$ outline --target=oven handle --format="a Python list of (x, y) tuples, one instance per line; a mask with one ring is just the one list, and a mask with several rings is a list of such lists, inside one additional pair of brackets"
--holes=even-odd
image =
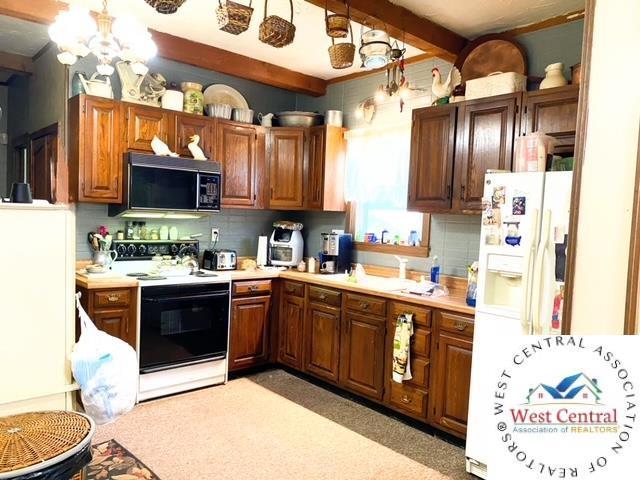
[(143, 374), (152, 373), (166, 370), (195, 365), (198, 364), (222, 360), (226, 358), (226, 353), (224, 354), (218, 355), (191, 361), (182, 362), (152, 367), (148, 367), (140, 368), (140, 373)]
[(214, 298), (224, 297), (229, 295), (229, 291), (224, 291), (218, 292), (199, 295), (192, 295), (178, 296), (150, 298), (141, 298), (145, 302), (149, 302), (156, 303), (172, 301), (191, 300), (196, 300)]

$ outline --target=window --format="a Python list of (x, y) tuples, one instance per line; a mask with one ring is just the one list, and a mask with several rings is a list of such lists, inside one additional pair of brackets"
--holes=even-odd
[(407, 212), (407, 196), (410, 154), (411, 130), (410, 123), (404, 125), (379, 129), (370, 129), (354, 130), (347, 133), (347, 163), (346, 196), (347, 200), (355, 203), (355, 239), (359, 242), (365, 241), (365, 234), (374, 233), (379, 243), (383, 229), (387, 230), (391, 240), (399, 239), (401, 245), (408, 245), (411, 231), (416, 231), (419, 245), (427, 243), (428, 228), (423, 233), (423, 213)]

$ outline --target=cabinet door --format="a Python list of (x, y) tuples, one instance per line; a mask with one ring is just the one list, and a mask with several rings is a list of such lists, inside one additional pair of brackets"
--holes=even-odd
[(80, 130), (77, 134), (81, 145), (79, 163), (79, 175), (80, 179), (79, 200), (110, 203), (117, 203), (122, 201), (122, 178), (123, 162), (120, 138), (121, 121), (119, 105), (114, 100), (85, 96), (82, 108), (83, 120), (80, 124)]
[(458, 119), (458, 139), (456, 147), (456, 159), (453, 210), (463, 213), (477, 213), (481, 212), (485, 172), (490, 169), (512, 170), (513, 146), (517, 115), (522, 94), (518, 93), (485, 99), (472, 100), (464, 103), (460, 108)]
[(307, 193), (306, 200), (306, 207), (309, 209), (323, 209), (324, 171), (324, 164), (326, 152), (325, 147), (325, 127), (314, 127), (309, 131), (308, 150), (309, 165), (308, 170), (308, 182), (305, 188)]
[(215, 161), (214, 134), (214, 126), (215, 120), (210, 118), (188, 114), (177, 114), (175, 121), (175, 132), (173, 136), (175, 139), (175, 150), (178, 155), (186, 157), (194, 157), (188, 148), (192, 135), (198, 135), (200, 139), (199, 144), (205, 155), (211, 161)]
[(49, 133), (35, 134), (31, 137), (29, 180), (32, 187), (32, 195), (34, 199), (43, 199), (55, 204), (56, 167), (57, 163), (58, 135), (56, 127), (55, 131)]
[(304, 298), (291, 295), (284, 295), (280, 315), (280, 338), (279, 361), (292, 367), (297, 369), (302, 370), (303, 366), (303, 360), (302, 356), (303, 348), (304, 299)]
[(304, 150), (305, 130), (298, 128), (275, 128), (269, 132), (269, 162), (270, 208), (298, 209), (303, 207), (303, 182), (305, 170), (304, 161)]
[(130, 311), (129, 307), (122, 307), (124, 308), (102, 309), (93, 311), (92, 318), (97, 328), (104, 331), (109, 334), (130, 343)]
[(310, 302), (306, 310), (305, 321), (305, 332), (304, 337), (306, 342), (305, 355), (305, 370), (327, 380), (337, 383), (339, 375), (340, 327), (340, 309), (316, 303)]
[(451, 206), (453, 166), (454, 158), (457, 108), (455, 104), (414, 110), (413, 115), (408, 194), (408, 210), (429, 212), (449, 210)]
[(343, 314), (343, 331), (341, 349), (340, 372), (340, 382), (344, 387), (374, 399), (381, 400), (383, 395), (385, 323), (384, 318), (378, 318), (363, 314), (347, 311)]
[(175, 137), (171, 127), (172, 122), (175, 122), (175, 115), (158, 108), (133, 105), (125, 105), (126, 113), (127, 137), (126, 150), (132, 150), (146, 152), (153, 152), (151, 145), (154, 136), (156, 136), (161, 140), (168, 145), (171, 150), (175, 150)]
[(458, 436), (464, 437), (466, 435), (470, 385), (472, 353), (472, 343), (470, 339), (441, 331), (437, 338), (435, 367), (436, 373), (430, 395), (431, 409), (431, 422)]
[(556, 138), (558, 142), (553, 150), (557, 153), (564, 154), (573, 154), (575, 147), (579, 86), (571, 86), (528, 92), (526, 96), (525, 111), (526, 125), (523, 130), (523, 134), (541, 131)]
[(231, 330), (230, 335), (229, 371), (237, 370), (266, 363), (269, 355), (269, 314), (270, 296), (265, 296), (244, 298), (233, 298), (232, 303)]
[(217, 128), (217, 148), (216, 161), (221, 162), (222, 172), (222, 206), (227, 207), (231, 206), (250, 207), (256, 204), (256, 155), (257, 133), (255, 127), (244, 124), (222, 121), (218, 121)]

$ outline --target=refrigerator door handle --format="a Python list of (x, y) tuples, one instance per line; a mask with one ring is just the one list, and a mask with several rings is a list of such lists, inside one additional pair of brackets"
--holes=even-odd
[[(531, 313), (531, 301), (532, 291), (531, 287), (533, 279), (533, 269), (535, 262), (538, 238), (537, 233), (532, 236), (530, 245), (525, 254), (523, 261), (523, 274), (522, 279), (523, 291), (521, 313), (521, 317), (522, 333), (529, 336), (532, 332)], [(538, 209), (533, 209), (531, 215), (532, 224), (533, 226), (532, 230), (537, 232), (538, 219), (539, 213)]]
[(541, 312), (541, 304), (544, 299), (543, 293), (544, 283), (543, 276), (545, 251), (546, 251), (550, 233), (551, 215), (551, 210), (545, 210), (542, 217), (542, 231), (539, 244), (536, 255), (534, 270), (534, 279), (532, 296), (533, 310), (533, 333), (536, 335), (542, 335), (542, 323), (540, 318)]

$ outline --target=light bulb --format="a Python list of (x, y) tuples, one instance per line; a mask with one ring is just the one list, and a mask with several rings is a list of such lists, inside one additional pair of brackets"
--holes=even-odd
[(361, 103), (355, 110), (354, 114), (356, 119), (360, 120), (364, 118), (364, 111), (363, 106)]
[(64, 65), (71, 65), (75, 64), (77, 60), (77, 56), (72, 53), (68, 51), (62, 51), (64, 52), (60, 52), (57, 56), (57, 60)]
[(385, 101), (387, 97), (387, 95), (382, 85), (381, 85), (376, 92), (375, 97), (376, 104), (377, 103), (381, 103)]
[(400, 87), (398, 91), (398, 95), (404, 100), (407, 100), (409, 97), (411, 92), (408, 86), (408, 84), (405, 84)]

